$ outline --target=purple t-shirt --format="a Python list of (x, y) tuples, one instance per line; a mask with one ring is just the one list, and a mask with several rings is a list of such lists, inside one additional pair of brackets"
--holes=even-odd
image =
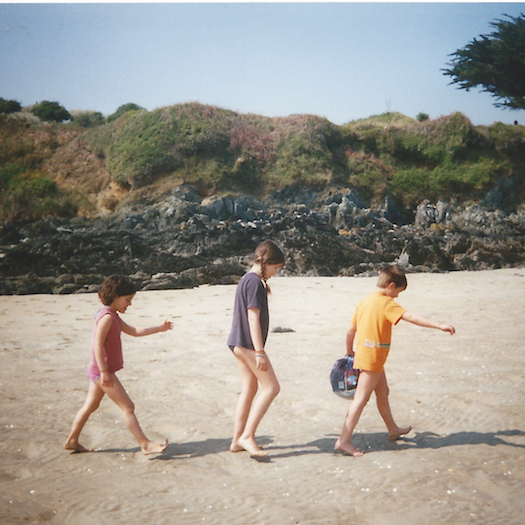
[(232, 327), (228, 340), (228, 346), (233, 347), (237, 346), (249, 349), (255, 349), (250, 334), (248, 319), (248, 308), (258, 308), (260, 311), (260, 320), (263, 343), (265, 343), (267, 338), (269, 327), (269, 316), (267, 295), (267, 291), (258, 275), (252, 272), (248, 272), (242, 277), (237, 287), (235, 299)]

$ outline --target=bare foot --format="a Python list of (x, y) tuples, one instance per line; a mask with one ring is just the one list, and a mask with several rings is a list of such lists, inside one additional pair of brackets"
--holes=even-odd
[(354, 457), (358, 457), (363, 456), (365, 452), (362, 450), (358, 449), (351, 444), (352, 443), (345, 445), (341, 444), (339, 440), (338, 439), (335, 445), (335, 449), (347, 455), (353, 456)]
[(76, 441), (66, 441), (64, 444), (64, 449), (73, 452), (71, 453), (76, 453), (91, 452), (92, 450), (93, 449), (88, 449), (86, 448)]
[(396, 432), (394, 433), (389, 433), (388, 438), (389, 441), (394, 441), (398, 440), (401, 436), (408, 434), (412, 429), (412, 428), (413, 427), (410, 426), (403, 428), (398, 428)]
[(247, 451), (251, 456), (256, 457), (264, 457), (268, 456), (268, 452), (264, 451), (257, 443), (254, 438), (250, 438), (244, 439), (240, 438), (237, 443), (235, 452), (243, 450)]
[(155, 454), (159, 454), (165, 451), (168, 446), (168, 440), (166, 439), (164, 443), (157, 443), (149, 441), (145, 446), (141, 447), (142, 452), (146, 455)]
[(235, 453), (240, 452), (246, 450), (238, 443), (239, 442), (235, 440), (234, 442), (233, 440), (229, 448), (230, 452)]

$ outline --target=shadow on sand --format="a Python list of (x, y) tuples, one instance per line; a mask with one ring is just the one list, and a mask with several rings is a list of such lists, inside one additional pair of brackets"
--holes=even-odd
[[(517, 430), (480, 433), (472, 431), (466, 431), (444, 435), (439, 435), (432, 432), (415, 433), (413, 438), (404, 436), (395, 442), (389, 442), (386, 433), (355, 433), (352, 441), (356, 447), (361, 448), (368, 453), (385, 451), (419, 449), (436, 449), (467, 445), (507, 446), (525, 449), (525, 443), (518, 443), (505, 438), (519, 438), (525, 437), (525, 431)], [(325, 437), (302, 444), (288, 445), (273, 445), (273, 439), (268, 436), (262, 436), (257, 438), (261, 446), (268, 451), (269, 456), (264, 458), (252, 458), (258, 461), (267, 463), (277, 459), (316, 454), (340, 454), (334, 447), (337, 438), (337, 434), (330, 434)], [(231, 438), (215, 438), (199, 441), (176, 443), (171, 443), (163, 454), (150, 456), (151, 460), (167, 460), (202, 457), (208, 455), (229, 451)], [(139, 447), (124, 449), (97, 449), (98, 453), (137, 453), (141, 451)]]
[[(525, 449), (525, 442), (519, 443), (504, 438), (525, 437), (525, 431), (517, 430), (508, 430), (503, 431), (482, 433), (465, 431), (442, 436), (431, 432), (415, 433), (413, 439), (405, 436), (394, 442), (388, 441), (386, 433), (360, 433), (354, 434), (353, 442), (356, 447), (361, 448), (368, 453), (386, 451), (416, 449), (436, 449), (467, 445), (511, 446)], [(338, 435), (334, 434), (300, 445), (278, 446), (271, 445), (264, 448), (269, 452), (269, 459), (275, 459), (314, 454), (340, 454), (334, 447)]]

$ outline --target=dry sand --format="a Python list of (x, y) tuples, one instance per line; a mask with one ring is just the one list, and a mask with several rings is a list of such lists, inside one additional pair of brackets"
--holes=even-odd
[(525, 493), (525, 269), (409, 275), (409, 286), (398, 301), (409, 310), (456, 325), (456, 336), (403, 323), (394, 328), (393, 344), (387, 366), (393, 412), (399, 424), (414, 426), (407, 438), (391, 444), (373, 401), (367, 406), (358, 426), (354, 444), (367, 450), (361, 459), (334, 454), (334, 445), (349, 403), (330, 392), (329, 373), (334, 361), (343, 355), (347, 323), (359, 299), (375, 288), (375, 278), (273, 278), (270, 304), (272, 325), (295, 330), (288, 333), (270, 333), (267, 348), (283, 388), (259, 428), (259, 438), (271, 456), (261, 463), (244, 454), (228, 452), (239, 383), (235, 361), (225, 343), (230, 327), (235, 286), (218, 286), (176, 291), (139, 292), (124, 319), (137, 327), (158, 324), (167, 316), (175, 321), (174, 331), (136, 339), (123, 335), (125, 367), (118, 375), (134, 401), (139, 420), (150, 439), (170, 439), (168, 451), (160, 457), (143, 456), (121, 420), (119, 409), (106, 398), (88, 423), (80, 441), (97, 452), (72, 455), (61, 448), (73, 419), (87, 392), (86, 368), (94, 314), (99, 306), (97, 295), (0, 296), (0, 411), (0, 523), (105, 524), (370, 524), (523, 524)]

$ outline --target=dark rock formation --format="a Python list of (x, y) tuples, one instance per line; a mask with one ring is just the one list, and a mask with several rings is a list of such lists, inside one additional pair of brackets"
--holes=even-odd
[(172, 195), (155, 204), (135, 203), (113, 215), (92, 220), (77, 218), (71, 220), (51, 218), (30, 224), (0, 223), (0, 294), (92, 292), (106, 276), (116, 272), (130, 275), (142, 289), (171, 289), (192, 287), (207, 283), (222, 284), (237, 282), (246, 270), (256, 245), (268, 237), (280, 242), (288, 257), (284, 274), (324, 276), (368, 274), (391, 262), (398, 262), (408, 271), (444, 271), (488, 269), (523, 265), (525, 261), (525, 214), (524, 210), (502, 211), (500, 195), (493, 192), (482, 203), (465, 206), (444, 202), (421, 204), (415, 211), (399, 210), (388, 197), (383, 207), (373, 209), (366, 207), (354, 190), (323, 192), (288, 188), (263, 201), (245, 195), (207, 198), (202, 200), (193, 188), (184, 185)]

